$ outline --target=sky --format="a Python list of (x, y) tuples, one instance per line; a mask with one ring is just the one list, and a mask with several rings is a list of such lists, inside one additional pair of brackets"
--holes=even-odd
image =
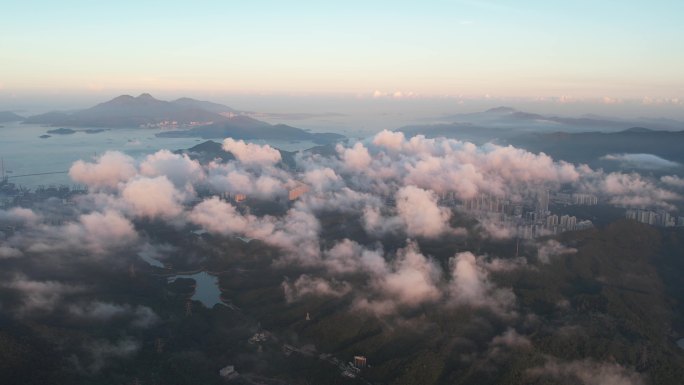
[(57, 90), (79, 92), (126, 89), (151, 91), (185, 90), (245, 93), (342, 93), (416, 95), (491, 95), (530, 97), (553, 96), (637, 98), (681, 98), (684, 87), (684, 23), (684, 1), (532, 1), (332, 1), (95, 1), (5, 1), (0, 19), (0, 86), (4, 91)]

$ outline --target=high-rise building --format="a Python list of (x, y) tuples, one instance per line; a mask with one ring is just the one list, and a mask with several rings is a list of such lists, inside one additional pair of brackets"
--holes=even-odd
[(544, 189), (546, 190), (539, 191), (537, 197), (537, 202), (536, 211), (543, 214), (547, 213), (549, 210), (549, 190)]
[(354, 360), (353, 363), (356, 368), (361, 369), (366, 368), (367, 366), (367, 358), (364, 356), (354, 356)]

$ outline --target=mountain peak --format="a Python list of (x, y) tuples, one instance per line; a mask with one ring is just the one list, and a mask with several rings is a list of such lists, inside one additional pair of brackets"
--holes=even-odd
[(644, 133), (653, 132), (653, 130), (647, 128), (641, 127), (632, 127), (623, 131), (623, 132), (630, 133)]
[(505, 113), (508, 114), (516, 112), (517, 111), (513, 108), (504, 106), (500, 106), (498, 107), (492, 108), (485, 111), (487, 113), (497, 113), (501, 114)]
[(147, 93), (142, 93), (135, 99), (144, 100), (151, 100), (155, 101), (158, 100), (154, 98), (151, 94)]
[(127, 102), (132, 100), (135, 99), (134, 97), (130, 95), (125, 94), (114, 98), (109, 102)]

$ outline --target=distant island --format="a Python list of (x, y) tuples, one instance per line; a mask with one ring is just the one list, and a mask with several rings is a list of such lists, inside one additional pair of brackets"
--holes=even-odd
[(76, 131), (72, 129), (66, 128), (57, 128), (59, 129), (48, 130), (47, 133), (49, 134), (66, 135), (70, 135), (75, 133)]
[(185, 130), (168, 131), (157, 134), (158, 137), (200, 137), (204, 139), (216, 139), (230, 137), (237, 139), (248, 140), (305, 140), (320, 144), (332, 143), (341, 140), (344, 136), (332, 133), (312, 133), (302, 129), (282, 124), (274, 125), (245, 116), (236, 116), (225, 121), (215, 123), (203, 126), (195, 127)]
[(0, 111), (0, 122), (10, 122), (23, 121), (25, 118), (11, 111)]
[[(332, 143), (341, 140), (344, 136), (332, 133), (312, 133), (302, 129), (281, 124), (273, 125), (242, 114), (228, 106), (216, 103), (186, 98), (169, 101), (158, 100), (146, 92), (136, 97), (123, 95), (87, 109), (71, 112), (56, 111), (29, 117), (22, 121), (27, 124), (41, 124), (53, 126), (78, 127), (87, 127), (85, 133), (96, 133), (108, 128), (161, 128), (173, 130), (158, 134), (159, 137), (197, 137), (207, 139), (215, 139), (228, 137), (247, 140), (302, 140), (322, 144)], [(62, 134), (71, 134), (65, 129), (61, 128), (47, 133)]]
[(185, 98), (172, 101), (165, 101), (157, 99), (146, 92), (136, 97), (128, 95), (122, 95), (108, 101), (83, 110), (72, 112), (55, 111), (26, 118), (23, 122), (29, 124), (43, 124), (57, 126), (99, 128), (173, 127), (181, 127), (208, 124), (225, 120), (235, 111), (229, 107), (214, 103)]

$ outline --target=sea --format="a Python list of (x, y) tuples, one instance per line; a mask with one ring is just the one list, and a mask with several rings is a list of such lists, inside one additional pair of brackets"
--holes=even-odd
[[(120, 151), (138, 159), (162, 149), (175, 150), (189, 148), (205, 141), (201, 138), (170, 138), (156, 137), (155, 134), (162, 132), (162, 129), (124, 128), (107, 129), (89, 134), (85, 128), (74, 128), (75, 132), (71, 134), (51, 134), (47, 132), (61, 127), (13, 123), (0, 123), (0, 157), (9, 181), (17, 185), (32, 188), (44, 186), (74, 185), (67, 173), (72, 164), (78, 160), (90, 161), (109, 150)], [(312, 141), (254, 141), (255, 143), (266, 144), (288, 151), (298, 151), (317, 146)]]

